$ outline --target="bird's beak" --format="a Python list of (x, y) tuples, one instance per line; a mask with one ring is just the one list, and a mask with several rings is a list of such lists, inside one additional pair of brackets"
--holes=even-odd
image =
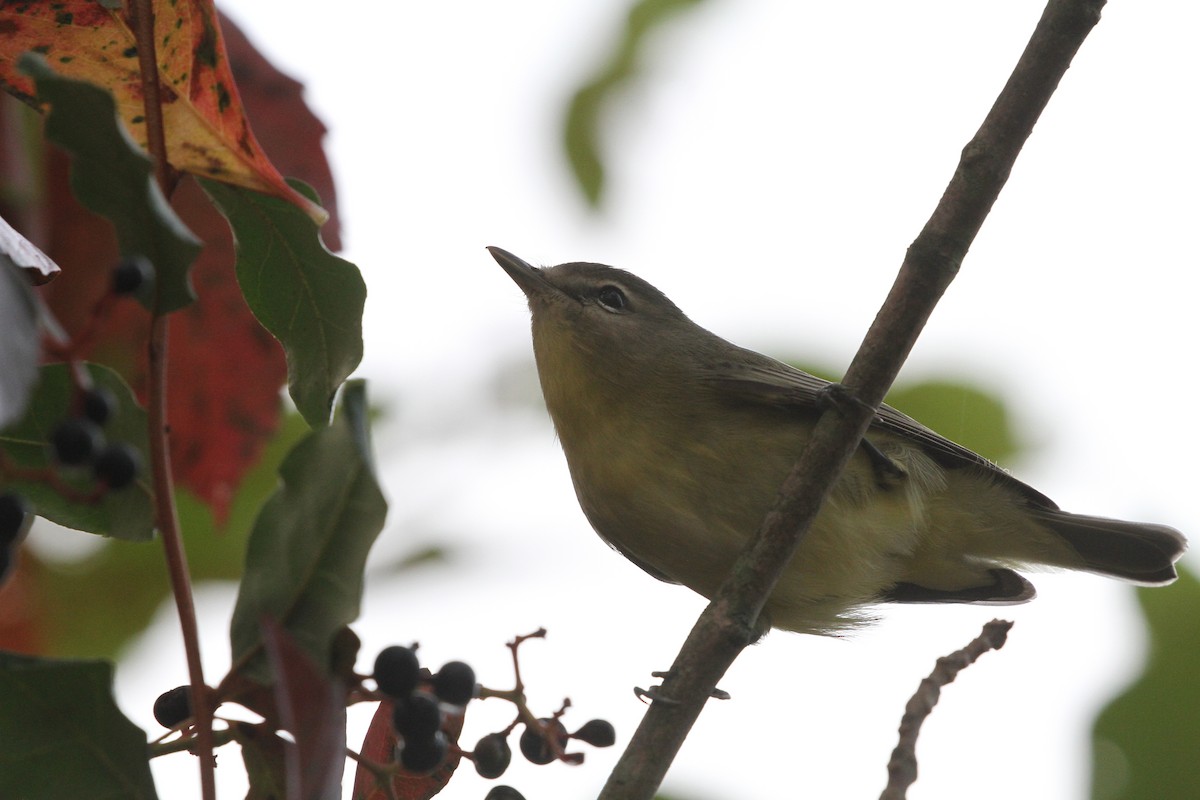
[(529, 299), (545, 296), (550, 293), (558, 293), (558, 289), (551, 284), (543, 275), (541, 271), (515, 255), (499, 247), (489, 246), (487, 249), (500, 266), (504, 269)]

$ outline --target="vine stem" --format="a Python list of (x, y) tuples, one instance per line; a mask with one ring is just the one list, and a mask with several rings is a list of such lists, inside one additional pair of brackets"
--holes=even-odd
[[(180, 621), (190, 682), (190, 700), (196, 732), (196, 754), (199, 758), (202, 800), (216, 800), (212, 698), (204, 681), (197, 620), (189, 570), (175, 502), (169, 443), (169, 426), (166, 412), (169, 317), (156, 307), (152, 321), (148, 348), (149, 380), (147, 395), (148, 434), (157, 526), (163, 543), (170, 581)], [(143, 90), (148, 148), (152, 157), (157, 182), (165, 197), (169, 195), (174, 181), (167, 157), (155, 44), (153, 0), (133, 0), (131, 6)]]

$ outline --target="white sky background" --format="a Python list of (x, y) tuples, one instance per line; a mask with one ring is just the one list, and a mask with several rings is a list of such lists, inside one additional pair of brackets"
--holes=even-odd
[[(454, 560), (395, 579), (371, 578), (358, 631), (365, 642), (360, 670), (383, 645), (418, 640), (428, 666), (462, 657), (493, 687), (511, 683), (505, 640), (545, 625), (551, 637), (526, 645), (523, 666), (535, 707), (548, 713), (570, 695), (569, 728), (598, 715), (614, 722), (622, 746), (645, 709), (630, 690), (670, 662), (704, 603), (687, 590), (656, 583), (599, 542), (578, 510), (548, 419), (538, 404), (494, 403), (502, 373), (526, 400), (537, 397), (523, 296), (482, 248), (496, 243), (537, 264), (589, 259), (628, 268), (660, 287), (696, 321), (743, 346), (844, 369), (892, 282), (897, 268), (1030, 35), (1043, 3), (886, 2), (818, 3), (712, 1), (659, 34), (641, 86), (624, 97), (609, 131), (607, 214), (588, 214), (560, 155), (560, 116), (569, 92), (607, 50), (627, 4), (610, 0), (342, 4), (257, 0), (232, 12), (263, 52), (308, 86), (308, 99), (327, 124), (349, 258), (363, 269), (369, 289), (362, 374), (390, 415), (375, 439), (392, 514), (374, 555), (380, 565), (429, 542), (454, 548)], [(1031, 448), (1014, 472), (1074, 511), (1166, 522), (1196, 534), (1197, 435), (1191, 413), (1196, 341), (1197, 200), (1196, 4), (1163, 0), (1110, 2), (1024, 150), (1006, 188), (900, 379), (950, 375), (974, 382), (1003, 397)], [(1090, 716), (1138, 669), (1143, 638), (1130, 589), (1087, 575), (1038, 575), (1039, 600), (1016, 608), (912, 607), (889, 610), (884, 623), (845, 642), (778, 633), (743, 654), (720, 685), (735, 699), (708, 706), (663, 787), (690, 800), (877, 797), (904, 703), (938, 656), (962, 646), (998, 611), (1017, 622), (1006, 649), (986, 656), (948, 689), (922, 735), (913, 800), (1086, 797)], [(173, 610), (167, 607), (117, 671), (122, 708), (150, 732), (153, 697), (186, 679)], [(621, 747), (588, 751), (583, 767), (533, 767), (518, 756), (505, 779), (533, 800), (595, 796)], [(229, 586), (201, 591), (209, 673), (215, 681), (228, 665)], [(162, 797), (196, 797), (194, 761), (180, 755), (157, 767)], [(508, 708), (494, 700), (471, 708), (464, 745), (508, 722)], [(489, 786), (465, 763), (442, 797), (480, 799)], [(238, 797), (239, 756), (229, 747), (221, 756), (222, 797)], [(366, 718), (356, 713), (350, 742), (360, 740)]]

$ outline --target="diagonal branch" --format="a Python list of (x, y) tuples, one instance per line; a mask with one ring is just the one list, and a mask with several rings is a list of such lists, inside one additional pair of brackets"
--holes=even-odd
[(844, 378), (845, 387), (863, 403), (824, 414), (756, 536), (736, 561), (732, 573), (695, 624), (662, 687), (661, 694), (673, 701), (653, 703), (600, 794), (600, 800), (637, 800), (652, 797), (717, 682), (754, 635), (756, 620), (776, 581), (795, 552), (828, 491), (857, 446), (923, 326), (955, 274), (1005, 182), (1019, 152), (1084, 39), (1098, 21), (1104, 0), (1050, 0), (1021, 58), (974, 138), (966, 146), (952, 179), (928, 222), (908, 250), (896, 280)]

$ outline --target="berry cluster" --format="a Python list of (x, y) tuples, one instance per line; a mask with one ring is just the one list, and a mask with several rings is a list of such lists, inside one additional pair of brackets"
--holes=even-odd
[[(615, 744), (615, 729), (607, 720), (592, 719), (574, 733), (569, 733), (559, 718), (562, 712), (550, 717), (537, 719), (535, 723), (525, 723), (525, 728), (519, 739), (519, 749), (527, 760), (538, 765), (545, 765), (560, 760), (572, 764), (583, 763), (583, 753), (565, 753), (568, 741), (572, 739), (599, 747), (607, 747)], [(517, 723), (505, 730), (485, 735), (479, 740), (472, 752), (465, 754), (472, 760), (479, 775), (488, 779), (499, 778), (511, 764), (512, 752), (507, 739)], [(498, 785), (489, 791), (484, 800), (524, 800), (523, 795), (512, 786)]]
[[(92, 386), (81, 388), (73, 405), (73, 414), (59, 423), (51, 433), (50, 440), (56, 461), (62, 465), (72, 467), (90, 466), (95, 478), (110, 489), (117, 490), (126, 487), (136, 479), (141, 467), (141, 459), (138, 450), (125, 443), (106, 443), (103, 430), (118, 406), (114, 396), (106, 387)], [(152, 265), (142, 256), (131, 256), (121, 260), (112, 271), (111, 288), (113, 295), (130, 295), (142, 288), (153, 276)]]
[[(104, 428), (117, 411), (117, 399), (107, 387), (90, 384), (90, 379), (77, 360), (114, 298), (135, 293), (153, 279), (153, 267), (144, 257), (126, 257), (113, 269), (110, 291), (98, 301), (85, 328), (69, 341), (48, 340), (46, 347), (51, 359), (72, 362), (73, 398), (69, 416), (58, 423), (49, 434), (48, 443), (56, 466), (71, 469), (88, 468), (97, 483), (92, 491), (80, 494), (71, 485), (60, 480), (53, 468), (26, 469), (9, 462), (0, 451), (0, 480), (11, 475), (29, 481), (43, 482), (70, 499), (86, 503), (96, 502), (105, 491), (121, 489), (133, 483), (141, 470), (141, 455), (137, 449), (124, 442), (106, 442)], [(25, 498), (13, 492), (2, 492), (0, 496), (0, 583), (6, 579), (16, 561), (16, 551), (33, 521), (33, 511)]]
[(93, 386), (82, 391), (75, 407), (76, 414), (61, 421), (52, 431), (50, 441), (55, 460), (61, 465), (71, 467), (89, 466), (95, 478), (110, 489), (121, 489), (132, 483), (140, 472), (141, 460), (139, 452), (129, 444), (121, 442), (110, 443), (105, 441), (103, 428), (113, 414), (116, 407), (116, 400), (110, 391), (103, 387)]
[[(519, 636), (506, 645), (512, 652), (516, 684), (512, 690), (494, 690), (481, 687), (480, 696), (506, 699), (518, 706), (518, 717), (503, 730), (483, 736), (476, 744), (473, 751), (462, 754), (473, 762), (478, 775), (488, 779), (498, 778), (506, 772), (513, 758), (508, 738), (519, 725), (525, 725), (517, 743), (522, 754), (532, 764), (543, 765), (558, 761), (575, 766), (584, 762), (584, 753), (565, 751), (570, 740), (580, 741), (597, 747), (608, 747), (615, 743), (615, 730), (607, 720), (592, 719), (573, 733), (569, 733), (561, 720), (571, 702), (565, 699), (559, 710), (548, 717), (536, 717), (525, 702), (525, 687), (521, 677), (518, 653), (521, 644), (531, 639), (545, 638), (546, 629), (539, 629), (533, 633)], [(485, 800), (523, 800), (522, 794), (510, 786), (501, 785), (492, 788)]]
[[(558, 761), (575, 766), (584, 762), (584, 753), (565, 751), (571, 739), (601, 748), (615, 744), (614, 726), (602, 719), (592, 719), (570, 734), (561, 720), (572, 703), (565, 699), (559, 710), (539, 719), (528, 707), (516, 651), (522, 642), (547, 635), (544, 629), (518, 637), (506, 645), (512, 650), (515, 688), (502, 690), (477, 685), (474, 668), (461, 661), (448, 661), (436, 673), (422, 667), (415, 646), (388, 646), (378, 653), (370, 676), (357, 673), (352, 666), (360, 641), (348, 627), (338, 632), (332, 654), (334, 677), (345, 679), (349, 704), (363, 699), (386, 700), (378, 715), (392, 730), (379, 730), (374, 722), (363, 753), (354, 755), (390, 797), (401, 783), (431, 781), (445, 783), (462, 757), (472, 761), (478, 774), (489, 781), (504, 775), (514, 757), (508, 740), (517, 728), (523, 726), (518, 745), (523, 756), (532, 764), (543, 765)], [(477, 698), (505, 699), (517, 707), (516, 718), (503, 730), (483, 736), (471, 751), (464, 751), (457, 742), (467, 704)], [(183, 731), (186, 740), (192, 714), (190, 687), (184, 684), (161, 694), (154, 704), (154, 718), (165, 727)], [(512, 786), (497, 785), (489, 790), (486, 800), (525, 800)], [(389, 753), (382, 763), (375, 760), (380, 750)], [(364, 682), (373, 679), (375, 688)]]
[[(584, 758), (582, 753), (565, 753), (568, 741), (573, 739), (598, 747), (607, 747), (615, 744), (615, 730), (609, 721), (594, 718), (573, 733), (569, 733), (561, 721), (559, 713), (551, 717), (539, 718), (534, 722), (527, 722), (519, 739), (519, 748), (523, 756), (533, 764), (544, 765), (560, 760), (573, 764), (581, 764)], [(500, 777), (508, 768), (512, 755), (507, 739), (515, 724), (506, 730), (486, 735), (479, 740), (470, 756), (479, 775), (490, 779)]]
[(412, 773), (429, 774), (442, 765), (449, 751), (450, 743), (443, 729), (445, 718), (444, 706), (463, 707), (475, 696), (477, 690), (474, 670), (466, 663), (459, 661), (448, 662), (434, 675), (422, 669), (414, 648), (395, 645), (384, 649), (377, 655), (373, 674), (379, 690), (393, 702), (392, 725), (400, 740), (397, 746), (397, 760), (403, 768)]

